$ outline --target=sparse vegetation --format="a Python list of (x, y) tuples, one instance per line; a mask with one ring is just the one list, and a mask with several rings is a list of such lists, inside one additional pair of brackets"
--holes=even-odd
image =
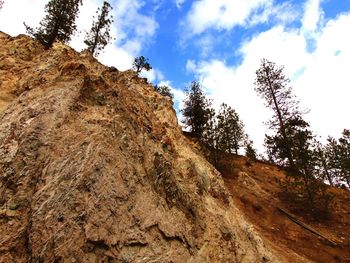
[(34, 29), (24, 23), (27, 33), (33, 37), (43, 45), (47, 49), (51, 48), (51, 47), (55, 41), (61, 41), (65, 43), (69, 41), (72, 35), (76, 30), (76, 26), (75, 21), (77, 17), (79, 12), (79, 8), (82, 3), (82, 0), (51, 0), (45, 7), (46, 15), (44, 19), (40, 22), (40, 26), (38, 28)]
[(155, 91), (159, 93), (160, 94), (165, 97), (170, 97), (168, 98), (173, 99), (174, 95), (171, 93), (171, 89), (167, 86), (163, 85), (160, 86), (156, 85), (154, 87)]
[(256, 151), (253, 147), (253, 141), (249, 140), (247, 140), (245, 146), (245, 155), (248, 159), (252, 160), (256, 160), (257, 159), (257, 155)]
[(91, 30), (86, 34), (84, 42), (88, 47), (89, 52), (95, 56), (98, 56), (101, 50), (103, 50), (105, 46), (109, 43), (112, 38), (110, 35), (110, 26), (113, 21), (112, 16), (108, 15), (112, 9), (111, 5), (108, 2), (104, 1), (101, 10), (99, 7), (96, 13), (97, 15), (96, 21), (93, 22)]
[(202, 139), (203, 133), (205, 129), (205, 126), (210, 118), (212, 114), (211, 107), (211, 100), (207, 99), (204, 93), (200, 84), (194, 80), (186, 91), (186, 98), (184, 102), (184, 107), (181, 111), (184, 117), (183, 123), (184, 123), (186, 127), (190, 128), (191, 133), (197, 138)]
[(143, 70), (144, 70), (148, 71), (152, 69), (152, 68), (148, 60), (148, 59), (143, 56), (140, 56), (135, 58), (133, 64), (133, 68), (137, 73), (138, 74)]
[(316, 211), (327, 211), (331, 202), (332, 197), (328, 194), (326, 185), (321, 181), (317, 179), (316, 160), (313, 142), (315, 137), (309, 129), (309, 124), (302, 118), (302, 114), (298, 107), (298, 102), (295, 98), (289, 85), (289, 79), (284, 76), (283, 67), (279, 67), (274, 63), (264, 59), (262, 60), (260, 68), (256, 71), (256, 90), (266, 101), (266, 105), (274, 111), (274, 117), (269, 123), (271, 129), (276, 133), (273, 135), (266, 135), (265, 144), (267, 148), (269, 159), (274, 162), (287, 168), (287, 176), (286, 181), (281, 183), (282, 189), (289, 194), (292, 199), (299, 199), (308, 204), (308, 209)]

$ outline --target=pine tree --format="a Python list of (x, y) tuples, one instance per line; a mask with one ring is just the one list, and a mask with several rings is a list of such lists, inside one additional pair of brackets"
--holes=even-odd
[(289, 80), (283, 75), (283, 67), (278, 67), (273, 63), (266, 60), (262, 60), (260, 69), (256, 71), (256, 90), (266, 101), (267, 106), (273, 110), (274, 116), (270, 122), (271, 128), (275, 131), (275, 135), (266, 135), (265, 142), (270, 160), (275, 162), (288, 168), (286, 181), (280, 184), (285, 192), (291, 194), (296, 198), (300, 198), (305, 201), (311, 211), (318, 210), (327, 211), (332, 199), (331, 195), (328, 194), (326, 185), (322, 181), (317, 179), (317, 159), (314, 148), (314, 136), (309, 129), (309, 124), (302, 118), (302, 114), (298, 108), (298, 103), (295, 98), (289, 85)]
[(330, 167), (333, 171), (338, 180), (346, 183), (350, 190), (350, 130), (346, 129), (342, 133), (342, 137), (337, 140), (331, 137), (328, 138), (327, 150), (328, 149), (327, 153), (330, 159)]
[(151, 70), (152, 68), (148, 61), (149, 60), (144, 57), (145, 56), (135, 57), (133, 64), (133, 69), (139, 74), (143, 69), (147, 71)]
[(245, 150), (245, 155), (248, 159), (253, 160), (253, 161), (257, 159), (257, 156), (256, 151), (253, 147), (253, 141), (249, 140), (246, 141)]
[(51, 48), (55, 41), (61, 41), (65, 43), (69, 41), (72, 35), (76, 30), (76, 26), (75, 21), (77, 16), (79, 12), (79, 8), (82, 3), (82, 0), (51, 0), (45, 7), (46, 15), (44, 19), (40, 22), (40, 26), (38, 28), (34, 29), (28, 26), (24, 23), (28, 34), (35, 38), (37, 40), (47, 49)]
[(159, 86), (157, 85), (154, 86), (155, 91), (162, 95), (162, 96), (169, 97), (171, 99), (173, 99), (174, 95), (171, 92), (170, 88), (164, 85)]
[(99, 7), (96, 13), (97, 15), (97, 21), (93, 22), (91, 30), (86, 34), (84, 42), (88, 47), (88, 51), (95, 56), (98, 56), (101, 50), (103, 50), (105, 46), (109, 43), (112, 38), (110, 35), (110, 26), (112, 22), (113, 24), (112, 16), (109, 16), (109, 13), (112, 9), (111, 5), (108, 2), (104, 1), (101, 10)]
[(209, 146), (209, 153), (210, 153), (209, 157), (212, 164), (216, 167), (217, 167), (218, 163), (218, 147), (217, 149), (218, 143), (218, 136), (217, 123), (217, 119), (215, 114), (215, 110), (209, 106), (208, 111), (208, 119), (206, 123), (204, 124), (202, 136), (201, 140), (208, 148)]
[(331, 162), (329, 152), (329, 147), (327, 146), (323, 146), (319, 141), (315, 140), (314, 143), (314, 154), (316, 161), (315, 169), (317, 173), (318, 178), (319, 178), (323, 181), (327, 180), (330, 185), (334, 187), (334, 183), (333, 181), (335, 178), (334, 174), (331, 168), (330, 163)]
[(218, 121), (217, 120), (218, 140), (218, 149), (225, 151), (229, 153), (233, 153), (233, 151), (237, 154), (240, 147), (243, 146), (244, 140), (245, 139), (244, 126), (242, 122), (239, 118), (238, 113), (234, 109), (227, 105), (224, 102), (221, 106), (219, 113), (217, 117)]
[(181, 111), (184, 117), (183, 124), (184, 122), (185, 126), (190, 128), (193, 135), (202, 140), (202, 136), (205, 129), (205, 126), (210, 118), (212, 113), (211, 106), (211, 100), (207, 99), (199, 83), (194, 81), (186, 91), (186, 98), (184, 102), (184, 107)]
[(298, 103), (292, 93), (291, 87), (288, 86), (290, 81), (283, 73), (283, 67), (279, 67), (274, 63), (263, 58), (260, 68), (256, 72), (256, 79), (255, 83), (256, 87), (255, 89), (260, 96), (266, 100), (266, 105), (273, 110), (274, 114), (273, 118), (269, 123), (271, 128), (277, 130), (283, 140), (283, 146), (285, 153), (285, 157), (287, 161), (283, 160), (284, 163), (292, 169), (296, 169), (291, 149), (292, 145), (291, 138), (288, 137), (286, 131), (286, 122), (290, 119), (301, 114), (297, 106)]

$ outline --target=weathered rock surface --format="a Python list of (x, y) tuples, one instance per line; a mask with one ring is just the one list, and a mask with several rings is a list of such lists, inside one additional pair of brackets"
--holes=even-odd
[(231, 199), (218, 172), (194, 149), (190, 146), (180, 130), (171, 101), (154, 92), (153, 87), (130, 71), (124, 72), (103, 66), (87, 53), (78, 53), (65, 45), (57, 44), (49, 51), (44, 50), (30, 38), (22, 35), (13, 37), (0, 33), (0, 262), (267, 262), (283, 262), (269, 243), (265, 242), (246, 221)]

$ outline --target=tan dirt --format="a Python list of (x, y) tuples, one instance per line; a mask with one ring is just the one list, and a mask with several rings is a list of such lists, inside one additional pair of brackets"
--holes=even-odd
[(230, 197), (221, 176), (183, 136), (170, 100), (156, 93), (151, 85), (131, 71), (121, 72), (114, 68), (103, 66), (86, 52), (78, 53), (69, 47), (59, 43), (47, 51), (29, 37), (22, 35), (15, 38), (0, 32), (0, 262), (248, 262), (292, 262), (293, 257), (303, 263), (308, 260), (290, 250), (289, 256), (268, 238), (258, 233), (253, 225), (248, 222), (239, 204)]

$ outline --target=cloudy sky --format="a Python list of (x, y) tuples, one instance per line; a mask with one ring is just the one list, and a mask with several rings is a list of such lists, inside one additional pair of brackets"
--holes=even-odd
[[(236, 109), (246, 126), (246, 131), (254, 141), (255, 147), (261, 150), (267, 128), (263, 123), (271, 118), (271, 112), (265, 108), (263, 100), (258, 97), (254, 90), (255, 71), (259, 66), (261, 58), (265, 58), (284, 66), (286, 75), (291, 79), (291, 84), (302, 106), (311, 110), (305, 117), (311, 124), (313, 131), (325, 139), (329, 135), (339, 137), (343, 128), (350, 128), (350, 105), (349, 101), (350, 94), (350, 0), (167, 0), (109, 0), (113, 8), (114, 22), (112, 31), (116, 39), (99, 57), (100, 61), (108, 65), (113, 65), (122, 70), (130, 69), (133, 58), (140, 55), (148, 57), (154, 69), (146, 75), (151, 82), (166, 84), (172, 88), (175, 95), (175, 108), (180, 109), (184, 95), (183, 89), (193, 80), (200, 81), (209, 97), (214, 99), (214, 106), (218, 107), (223, 101)], [(44, 14), (45, 0), (6, 0), (0, 14), (0, 30), (13, 35), (24, 33), (23, 21), (32, 26), (37, 25)], [(72, 39), (71, 44), (77, 50), (83, 49), (84, 30), (88, 30), (91, 25), (91, 19), (98, 6), (103, 2), (98, 0), (85, 0), (77, 22), (81, 34)]]

